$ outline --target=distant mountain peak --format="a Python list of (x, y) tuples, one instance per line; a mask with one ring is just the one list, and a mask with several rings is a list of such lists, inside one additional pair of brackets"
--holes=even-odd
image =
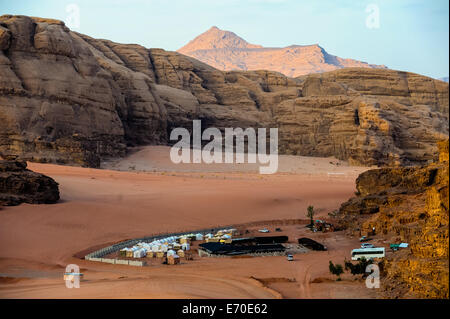
[(213, 26), (205, 32), (201, 34), (195, 38), (186, 45), (178, 50), (178, 52), (188, 55), (189, 51), (190, 52), (201, 50), (210, 50), (232, 48), (238, 48), (242, 49), (247, 48), (263, 48), (259, 45), (254, 45), (249, 43), (245, 40), (234, 33), (230, 31), (222, 30), (216, 26)]
[(351, 59), (345, 59), (329, 54), (317, 43), (309, 45), (292, 45), (282, 48), (266, 48), (260, 45), (252, 44), (248, 42), (233, 32), (220, 29), (216, 25), (212, 27), (192, 40), (176, 52), (180, 53), (194, 58), (221, 70), (259, 70), (263, 69), (280, 72), (287, 76), (294, 77), (310, 73), (315, 73), (324, 72), (347, 67), (386, 68), (385, 66), (374, 65), (364, 62)]

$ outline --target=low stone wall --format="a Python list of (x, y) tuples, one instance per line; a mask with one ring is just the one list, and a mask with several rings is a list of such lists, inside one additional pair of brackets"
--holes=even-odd
[(129, 260), (129, 261), (128, 265), (133, 266), (146, 266), (147, 263), (144, 261), (139, 261)]
[(114, 259), (105, 258), (101, 258), (101, 262), (113, 264), (117, 263), (116, 262), (116, 260)]
[(86, 260), (100, 262), (112, 264), (124, 265), (137, 266), (146, 266), (148, 262), (144, 261), (126, 260), (121, 259), (103, 258), (90, 257), (86, 256), (85, 259)]
[(127, 260), (117, 259), (116, 261), (116, 265), (117, 264), (129, 265), (129, 260)]

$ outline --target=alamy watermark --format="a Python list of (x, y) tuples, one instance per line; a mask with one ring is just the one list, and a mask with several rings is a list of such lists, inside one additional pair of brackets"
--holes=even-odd
[(373, 3), (366, 6), (365, 12), (369, 14), (367, 15), (365, 23), (367, 28), (372, 29), (379, 29), (380, 27), (380, 9), (378, 5)]
[[(225, 128), (225, 134), (224, 139), (221, 131), (217, 128), (209, 127), (202, 132), (201, 125), (201, 120), (194, 120), (192, 132), (192, 163), (204, 163), (208, 164), (215, 163), (245, 163), (245, 155), (247, 155), (247, 163), (258, 163), (266, 165), (258, 167), (260, 174), (272, 174), (277, 172), (278, 168), (278, 128), (270, 128), (269, 133), (269, 148), (267, 153), (267, 132), (266, 128), (258, 128), (257, 131), (253, 128)], [(170, 157), (173, 163), (191, 163), (191, 134), (186, 128), (174, 128), (170, 135), (170, 141), (179, 140), (176, 144), (172, 146), (170, 153)], [(202, 147), (202, 141), (210, 141), (206, 145)], [(225, 142), (225, 151), (223, 154), (223, 139)], [(245, 153), (245, 144), (247, 144), (247, 153)], [(236, 144), (234, 146), (234, 140), (236, 140)]]
[(366, 279), (365, 283), (367, 288), (371, 289), (376, 288), (380, 288), (380, 275), (379, 266), (375, 264), (368, 264), (366, 268), (365, 272), (369, 274)]
[(69, 4), (65, 7), (66, 14), (67, 13), (68, 14), (66, 17), (65, 21), (64, 21), (67, 27), (71, 29), (80, 29), (80, 8), (77, 4), (73, 3)]
[(65, 270), (64, 277), (65, 284), (67, 288), (80, 288), (80, 283), (82, 275), (83, 276), (80, 272), (80, 268), (78, 265), (74, 264), (71, 264), (67, 265)]

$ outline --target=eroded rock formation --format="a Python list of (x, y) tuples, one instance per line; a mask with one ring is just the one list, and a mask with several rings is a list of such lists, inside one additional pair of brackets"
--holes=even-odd
[(439, 143), (440, 152), (439, 161), (422, 167), (410, 168), (397, 168), (372, 170), (362, 173), (356, 181), (357, 185), (358, 196), (341, 205), (339, 213), (342, 223), (350, 232), (368, 234), (375, 227), (376, 233), (392, 243), (405, 242), (409, 244), (409, 248), (394, 253), (388, 257), (383, 264), (382, 281), (382, 289), (387, 297), (449, 298), (449, 143), (447, 139)]
[(6, 156), (17, 155), (24, 160), (73, 164), (97, 167), (102, 159), (124, 155), (128, 146), (169, 143), (169, 135), (172, 128), (181, 126), (190, 128), (193, 119), (202, 119), (202, 127), (279, 127), (279, 153), (314, 156), (334, 156), (357, 165), (390, 165), (426, 162), (437, 157), (436, 141), (448, 137), (448, 83), (410, 73), (381, 69), (351, 68), (294, 78), (270, 71), (237, 71), (223, 72), (182, 54), (130, 44), (122, 44), (92, 38), (69, 30), (62, 21), (22, 16), (3, 15), (0, 20), (0, 152)]
[(0, 206), (5, 205), (11, 206), (21, 204), (19, 203), (42, 204), (47, 204), (56, 203), (59, 199), (59, 193), (58, 184), (51, 178), (42, 174), (28, 170), (26, 162), (2, 160), (0, 158)]

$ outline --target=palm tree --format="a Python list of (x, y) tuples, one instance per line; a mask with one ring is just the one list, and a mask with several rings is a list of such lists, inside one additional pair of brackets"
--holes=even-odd
[(310, 205), (310, 206), (307, 207), (307, 213), (306, 215), (309, 219), (310, 217), (311, 223), (311, 227), (313, 224), (313, 218), (315, 213), (314, 211), (314, 207)]

